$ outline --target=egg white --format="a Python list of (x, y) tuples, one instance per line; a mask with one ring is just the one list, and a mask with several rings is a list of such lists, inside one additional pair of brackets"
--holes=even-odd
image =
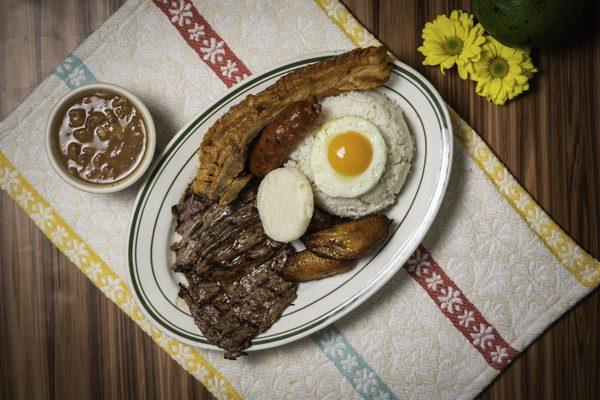
[[(347, 116), (326, 122), (317, 133), (311, 151), (311, 168), (313, 173), (315, 185), (324, 193), (332, 197), (355, 198), (371, 190), (379, 181), (386, 167), (387, 151), (386, 143), (376, 126), (367, 120), (356, 116)], [(370, 164), (364, 172), (356, 176), (343, 175), (334, 170), (328, 160), (328, 149), (331, 142), (337, 135), (349, 131), (354, 131), (365, 137), (372, 146), (372, 158)]]

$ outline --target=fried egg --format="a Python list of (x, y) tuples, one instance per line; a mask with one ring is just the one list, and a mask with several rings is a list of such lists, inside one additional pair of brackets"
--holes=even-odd
[(379, 181), (385, 169), (387, 156), (387, 147), (385, 141), (376, 126), (368, 120), (354, 116), (348, 116), (326, 122), (316, 135), (311, 152), (311, 168), (313, 173), (315, 185), (323, 192), (332, 197), (354, 198), (370, 191)]

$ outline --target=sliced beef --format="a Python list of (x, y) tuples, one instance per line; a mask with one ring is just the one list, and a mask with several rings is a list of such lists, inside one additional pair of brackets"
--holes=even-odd
[(253, 338), (268, 329), (281, 315), (283, 311), (296, 297), (297, 284), (283, 279), (281, 272), (293, 250), (291, 246), (271, 240), (264, 232), (256, 207), (257, 184), (250, 184), (241, 192), (236, 201), (227, 205), (214, 203), (188, 189), (179, 202), (172, 209), (176, 224), (176, 230), (183, 238), (171, 247), (176, 253), (175, 271), (184, 273), (189, 285), (181, 288), (179, 295), (184, 299), (191, 311), (194, 320), (209, 342), (226, 350), (225, 357), (234, 359), (250, 346)]

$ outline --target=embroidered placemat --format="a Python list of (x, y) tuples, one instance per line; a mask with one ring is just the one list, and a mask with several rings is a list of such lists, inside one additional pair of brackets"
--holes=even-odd
[(347, 317), (308, 338), (279, 348), (260, 352), (233, 362), (224, 360), (221, 353), (192, 348), (163, 335), (142, 316), (124, 280), (127, 226), (138, 186), (114, 195), (93, 195), (80, 192), (63, 183), (52, 170), (43, 152), (43, 130), (51, 107), (63, 94), (82, 84), (99, 81), (112, 82), (131, 89), (147, 104), (157, 123), (159, 149), (164, 147), (179, 128), (233, 85), (256, 72), (287, 59), (321, 51), (379, 44), (337, 0), (295, 1), (131, 0), (109, 19), (56, 69), (21, 105), (0, 124), (0, 185), (31, 217), (54, 244), (111, 299), (181, 365), (219, 398), (424, 398), (473, 398), (552, 322), (600, 283), (600, 264), (581, 249), (534, 202), (479, 137), (463, 120), (453, 114), (456, 143), (452, 176), (442, 209), (426, 239), (401, 271), (373, 297)]

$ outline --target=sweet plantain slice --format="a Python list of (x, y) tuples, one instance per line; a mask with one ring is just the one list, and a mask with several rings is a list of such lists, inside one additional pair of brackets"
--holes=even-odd
[(388, 235), (389, 230), (392, 221), (384, 215), (371, 215), (355, 220), (344, 222), (315, 233), (308, 236), (305, 242), (306, 247), (318, 256), (340, 260), (349, 260), (359, 258), (382, 243)]
[(326, 278), (337, 274), (345, 272), (355, 266), (352, 261), (323, 258), (316, 255), (307, 249), (292, 256), (283, 269), (283, 278), (289, 281), (301, 282)]

